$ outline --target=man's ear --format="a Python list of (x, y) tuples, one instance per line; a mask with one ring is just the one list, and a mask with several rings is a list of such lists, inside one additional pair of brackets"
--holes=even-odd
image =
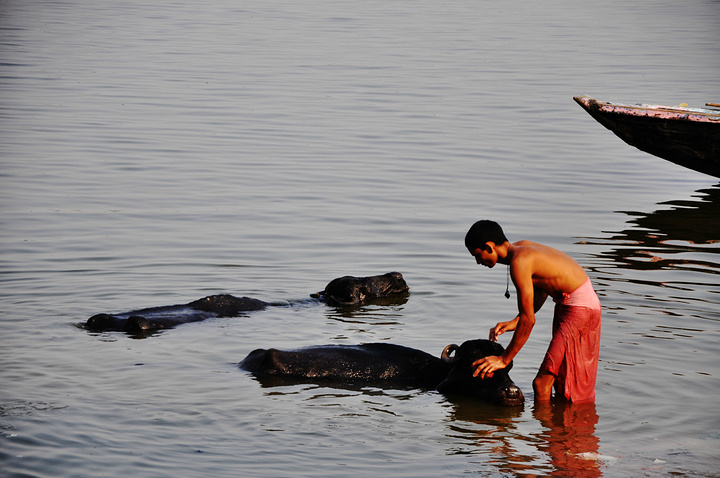
[(494, 249), (496, 246), (493, 241), (490, 241), (486, 242), (483, 248), (487, 253), (492, 253)]

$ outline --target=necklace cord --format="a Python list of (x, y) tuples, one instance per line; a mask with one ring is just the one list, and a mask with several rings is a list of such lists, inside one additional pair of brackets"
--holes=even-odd
[(505, 296), (508, 300), (510, 298), (509, 285), (509, 279), (510, 275), (509, 266), (507, 268), (507, 278)]

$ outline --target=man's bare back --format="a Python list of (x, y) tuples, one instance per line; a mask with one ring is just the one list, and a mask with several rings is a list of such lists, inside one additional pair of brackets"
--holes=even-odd
[(563, 293), (571, 293), (589, 278), (580, 265), (566, 254), (556, 249), (540, 244), (525, 240), (521, 240), (512, 244), (508, 251), (508, 258), (510, 262), (510, 271), (515, 281), (516, 276), (529, 273), (532, 281), (533, 289), (542, 291), (554, 298), (562, 297)]

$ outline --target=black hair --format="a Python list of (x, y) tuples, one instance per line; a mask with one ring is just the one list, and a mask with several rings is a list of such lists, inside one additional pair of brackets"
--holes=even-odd
[(473, 224), (465, 236), (465, 245), (468, 250), (473, 251), (476, 249), (482, 249), (487, 242), (492, 242), (496, 245), (500, 245), (507, 241), (508, 241), (500, 225), (496, 222), (488, 220), (480, 220)]

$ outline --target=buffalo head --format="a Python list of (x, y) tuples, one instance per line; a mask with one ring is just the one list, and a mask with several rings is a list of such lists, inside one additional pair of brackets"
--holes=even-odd
[(328, 283), (324, 290), (312, 296), (323, 300), (332, 305), (345, 306), (362, 304), (383, 298), (400, 297), (408, 293), (409, 289), (401, 273), (397, 272), (390, 272), (382, 275), (363, 277), (346, 276), (335, 279)]
[(492, 377), (485, 378), (473, 377), (473, 362), (484, 357), (494, 355), (502, 355), (504, 348), (499, 343), (486, 340), (479, 339), (464, 342), (460, 347), (455, 344), (448, 345), (443, 351), (441, 357), (443, 361), (451, 366), (451, 370), (443, 381), (437, 386), (437, 390), (442, 393), (467, 395), (495, 402), (503, 405), (512, 406), (522, 405), (524, 401), (524, 396), (521, 390), (511, 380), (508, 373), (512, 367), (512, 363), (505, 368), (494, 372)]

